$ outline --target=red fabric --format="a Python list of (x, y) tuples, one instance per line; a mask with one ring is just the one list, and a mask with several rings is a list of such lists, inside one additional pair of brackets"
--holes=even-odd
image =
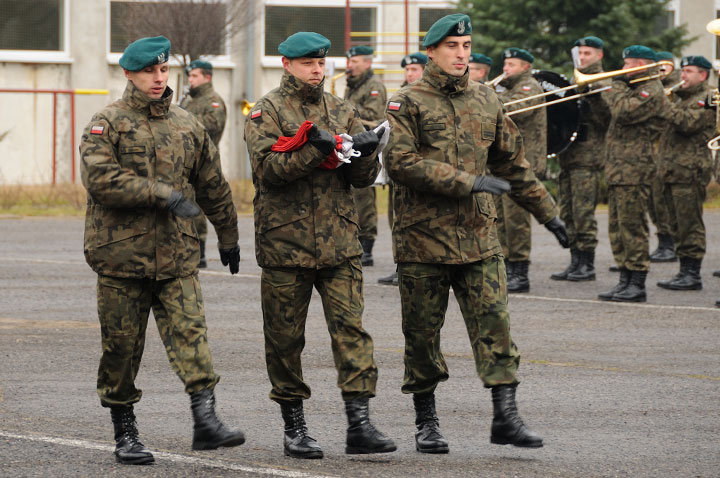
[[(312, 122), (305, 120), (294, 137), (287, 137), (283, 136), (278, 138), (277, 142), (271, 147), (271, 151), (284, 152), (294, 151), (305, 145), (308, 140), (308, 133), (314, 124)], [(336, 168), (340, 162), (335, 152), (332, 152), (325, 161), (318, 166), (319, 168), (324, 169), (331, 170)], [(338, 135), (336, 135), (336, 150), (342, 150), (342, 138)]]

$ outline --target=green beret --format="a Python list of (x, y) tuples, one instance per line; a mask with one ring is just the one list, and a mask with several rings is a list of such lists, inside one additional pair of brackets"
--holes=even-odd
[(120, 66), (129, 71), (139, 71), (148, 66), (165, 63), (169, 60), (171, 43), (165, 36), (158, 36), (156, 37), (147, 37), (139, 39), (131, 43), (124, 51), (119, 61)]
[(573, 45), (574, 47), (585, 46), (594, 48), (599, 49), (603, 49), (605, 43), (601, 39), (595, 36), (586, 36), (575, 41)]
[(700, 55), (694, 56), (687, 56), (682, 58), (681, 63), (681, 67), (690, 66), (696, 66), (708, 70), (712, 70), (712, 64), (705, 57)]
[(625, 48), (622, 54), (623, 59), (627, 58), (646, 59), (656, 61), (656, 53), (650, 48), (646, 46), (642, 45), (632, 45)]
[(297, 32), (289, 37), (278, 46), (278, 52), (283, 56), (290, 59), (303, 57), (316, 58), (324, 58), (327, 54), (331, 46), (330, 40), (320, 34), (313, 32)]
[(532, 54), (526, 50), (518, 48), (512, 47), (504, 50), (503, 55), (503, 59), (513, 58), (517, 58), (525, 61), (530, 63), (534, 62), (534, 58)]
[(361, 56), (373, 55), (374, 51), (372, 47), (363, 45), (359, 46), (355, 46), (350, 48), (346, 53), (347, 57), (350, 58), (354, 56)]
[(461, 36), (470, 35), (472, 31), (471, 22), (469, 16), (465, 14), (458, 13), (446, 16), (436, 21), (430, 28), (424, 38), (423, 43), (424, 47), (434, 46), (448, 36)]
[(672, 53), (668, 51), (658, 51), (660, 52), (656, 52), (655, 57), (657, 61), (666, 60), (670, 60), (671, 62), (674, 58), (674, 57)]
[(404, 57), (401, 62), (401, 68), (405, 68), (406, 65), (411, 64), (416, 64), (427, 65), (428, 58), (425, 54), (418, 52), (411, 54)]
[(193, 69), (200, 68), (198, 69), (209, 70), (213, 71), (213, 67), (211, 63), (206, 61), (200, 60), (194, 60), (189, 64), (188, 68), (188, 72)]
[(470, 63), (474, 63), (485, 64), (491, 66), (493, 65), (493, 60), (489, 57), (483, 54), (477, 53), (472, 53), (470, 56), (469, 61)]

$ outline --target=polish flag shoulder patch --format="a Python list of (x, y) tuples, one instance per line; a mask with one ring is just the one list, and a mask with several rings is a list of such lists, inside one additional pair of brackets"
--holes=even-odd
[(698, 100), (697, 102), (698, 106), (703, 107), (705, 107), (706, 104), (704, 100)]
[(398, 102), (394, 102), (392, 101), (388, 103), (388, 105), (387, 109), (391, 111), (399, 111), (402, 104), (403, 103)]
[(260, 109), (254, 110), (256, 111), (251, 112), (250, 117), (252, 119), (256, 119), (260, 118), (262, 114), (262, 110)]
[(211, 103), (211, 105), (213, 108), (218, 108), (220, 107), (220, 103), (216, 102)]
[(379, 96), (379, 91), (377, 90), (372, 90), (370, 93), (371, 96), (375, 97)]
[(640, 93), (640, 95), (644, 98), (648, 98), (650, 95), (648, 91), (642, 90)]
[(522, 89), (524, 91), (530, 91), (531, 89), (531, 87), (527, 86), (523, 86)]
[(104, 126), (102, 125), (95, 125), (94, 127), (93, 125), (90, 131), (91, 134), (100, 135), (102, 135), (104, 132)]

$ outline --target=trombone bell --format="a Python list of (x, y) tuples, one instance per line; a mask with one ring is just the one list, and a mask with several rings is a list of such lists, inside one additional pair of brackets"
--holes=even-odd
[(252, 108), (254, 107), (255, 103), (255, 102), (251, 103), (249, 102), (245, 99), (243, 99), (241, 103), (241, 111), (244, 116), (247, 116)]
[(720, 19), (716, 19), (708, 23), (706, 26), (707, 31), (714, 35), (719, 36), (720, 36)]

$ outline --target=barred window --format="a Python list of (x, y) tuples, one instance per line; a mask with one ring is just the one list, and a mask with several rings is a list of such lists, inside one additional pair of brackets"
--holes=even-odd
[(23, 50), (60, 51), (64, 49), (63, 40), (63, 13), (64, 9), (63, 0), (0, 0), (0, 50)]
[[(447, 8), (419, 8), (419, 27), (421, 32), (427, 32), (432, 25), (438, 20), (443, 17), (457, 12), (455, 9)], [(422, 45), (423, 37), (421, 37), (419, 42), (418, 49), (423, 51), (424, 47)]]

